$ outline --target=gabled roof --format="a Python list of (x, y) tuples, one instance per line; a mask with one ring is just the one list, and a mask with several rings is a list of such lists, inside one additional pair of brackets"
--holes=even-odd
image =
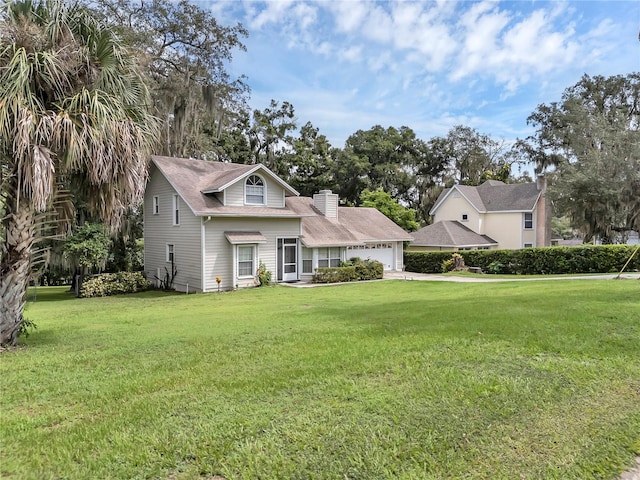
[(451, 188), (442, 191), (430, 213), (432, 215), (449, 196), (458, 191), (479, 213), (498, 212), (531, 212), (535, 208), (541, 193), (538, 189), (536, 183), (506, 184), (500, 181), (493, 180), (489, 180), (478, 186), (455, 185)]
[[(153, 156), (152, 161), (176, 191), (189, 206), (195, 215), (218, 217), (242, 217), (301, 218), (301, 237), (304, 244), (309, 247), (336, 246), (352, 246), (373, 242), (411, 241), (412, 237), (376, 209), (359, 207), (338, 207), (338, 218), (325, 217), (313, 204), (313, 199), (308, 197), (300, 197), (296, 191), (265, 167), (261, 165), (246, 165), (167, 157)], [(281, 184), (289, 195), (285, 197), (285, 206), (281, 208), (273, 208), (261, 206), (225, 206), (212, 194), (223, 190), (238, 181), (257, 171), (263, 173)], [(259, 232), (224, 232), (229, 242), (242, 242), (248, 239), (256, 243), (263, 242), (264, 236)]]
[(352, 246), (375, 242), (410, 241), (413, 237), (374, 208), (356, 207), (338, 207), (338, 218), (324, 217), (313, 205), (313, 199), (306, 197), (287, 198), (287, 205), (301, 216), (302, 230), (301, 238), (305, 246), (310, 248), (332, 246)]
[(186, 202), (195, 215), (223, 215), (246, 216), (296, 216), (293, 212), (278, 208), (244, 206), (234, 207), (225, 206), (213, 196), (205, 194), (220, 192), (237, 182), (254, 173), (259, 173), (264, 175), (283, 186), (286, 195), (297, 196), (298, 192), (263, 165), (248, 165), (161, 156), (152, 156), (152, 163), (160, 170), (167, 180)]
[(498, 245), (498, 243), (489, 236), (477, 234), (461, 223), (457, 221), (440, 221), (424, 227), (413, 234), (414, 238), (412, 245), (417, 246), (461, 247), (481, 247)]

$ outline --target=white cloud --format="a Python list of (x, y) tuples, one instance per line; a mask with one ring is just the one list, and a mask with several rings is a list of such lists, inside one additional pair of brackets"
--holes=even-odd
[[(604, 2), (471, 1), (337, 0), (253, 0), (245, 2), (215, 2), (215, 9), (225, 14), (226, 25), (241, 21), (249, 29), (248, 52), (239, 55), (245, 63), (232, 62), (254, 82), (254, 97), (275, 98), (292, 101), (301, 120), (310, 120), (335, 141), (338, 123), (344, 125), (345, 137), (359, 128), (366, 129), (377, 123), (385, 125), (408, 125), (425, 138), (446, 132), (453, 124), (468, 124), (490, 134), (506, 130), (507, 136), (526, 128), (526, 117), (541, 103), (557, 100), (563, 89), (578, 81), (583, 73), (608, 75), (628, 71), (637, 65), (637, 9), (628, 2), (612, 2), (610, 7)], [(490, 119), (495, 118), (495, 130)]]
[(572, 62), (578, 53), (577, 43), (572, 39), (575, 35), (574, 25), (562, 26), (556, 25), (555, 21), (565, 10), (555, 4), (551, 10), (538, 9), (527, 15), (499, 10), (498, 5), (485, 2), (473, 6), (467, 12), (460, 25), (465, 37), (463, 46), (458, 55), (456, 68), (450, 74), (451, 80), (458, 80), (475, 75), (494, 79), (505, 87), (507, 96), (534, 77), (544, 74)]
[(377, 73), (394, 69), (394, 62), (392, 52), (388, 51), (376, 52), (371, 52), (371, 54), (366, 56), (366, 60), (368, 68), (373, 73)]
[(249, 27), (252, 29), (260, 29), (266, 25), (273, 23), (279, 23), (284, 19), (287, 11), (293, 2), (293, 0), (280, 0), (276, 2), (267, 2), (263, 3), (264, 7), (261, 11), (256, 6), (249, 3), (249, 7), (247, 9), (247, 13), (251, 16), (252, 11), (257, 12), (249, 20)]
[(314, 47), (312, 47), (312, 51), (315, 53), (326, 57), (331, 55), (333, 51), (333, 49), (330, 43), (326, 41), (322, 41)]
[(353, 1), (332, 1), (327, 5), (334, 15), (338, 31), (344, 33), (348, 33), (356, 31), (361, 25), (367, 15), (372, 4), (366, 1), (355, 0)]
[(362, 55), (362, 46), (358, 45), (353, 45), (344, 50), (339, 52), (339, 57), (342, 59), (353, 62), (360, 60)]
[(294, 15), (298, 21), (301, 28), (306, 29), (315, 23), (316, 19), (317, 13), (316, 9), (306, 4), (302, 3), (296, 3), (293, 9)]

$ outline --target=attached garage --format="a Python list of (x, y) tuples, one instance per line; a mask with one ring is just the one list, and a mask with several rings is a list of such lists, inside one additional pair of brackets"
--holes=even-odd
[(347, 259), (355, 257), (367, 260), (366, 259), (376, 260), (382, 263), (385, 271), (396, 270), (394, 248), (394, 242), (388, 243), (372, 243), (361, 246), (353, 246), (347, 247), (346, 255)]

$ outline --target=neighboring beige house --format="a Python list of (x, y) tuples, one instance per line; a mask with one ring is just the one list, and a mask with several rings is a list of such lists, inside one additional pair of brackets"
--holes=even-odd
[(550, 216), (551, 212), (546, 195), (546, 186), (544, 177), (540, 176), (536, 183), (508, 184), (491, 179), (478, 186), (457, 185), (443, 191), (430, 212), (434, 217), (434, 223), (412, 234), (415, 238), (407, 250), (413, 251), (428, 250), (440, 250), (449, 251), (479, 249), (517, 249), (531, 247), (549, 246), (551, 242)]
[(150, 174), (144, 198), (144, 251), (145, 275), (152, 281), (163, 276), (173, 263), (177, 271), (174, 288), (179, 291), (205, 292), (218, 290), (217, 277), (221, 278), (220, 288), (225, 290), (255, 286), (258, 263), (263, 262), (276, 282), (287, 282), (310, 279), (317, 267), (336, 266), (342, 261), (354, 257), (382, 261), (385, 270), (403, 270), (403, 242), (413, 238), (374, 208), (338, 207), (338, 196), (325, 189), (312, 198), (301, 197), (294, 189), (263, 165), (248, 165), (154, 156), (151, 163)]

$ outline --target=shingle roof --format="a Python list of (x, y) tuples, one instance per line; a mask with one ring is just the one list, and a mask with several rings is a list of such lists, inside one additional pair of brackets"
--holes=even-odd
[(413, 233), (414, 238), (412, 245), (419, 246), (466, 247), (489, 246), (499, 244), (489, 236), (477, 234), (464, 225), (457, 221), (448, 221), (440, 221), (425, 227)]
[(477, 190), (484, 204), (486, 211), (531, 211), (534, 209), (540, 193), (535, 183), (509, 184), (493, 181), (488, 181), (477, 187)]
[(534, 208), (540, 195), (536, 183), (506, 184), (500, 181), (493, 180), (489, 180), (478, 186), (456, 185), (450, 189), (443, 190), (431, 211), (430, 214), (434, 213), (446, 197), (450, 194), (452, 190), (457, 190), (468, 200), (477, 211), (482, 213), (489, 212), (520, 211), (531, 212)]
[(196, 215), (290, 217), (297, 217), (295, 213), (288, 209), (262, 207), (240, 206), (235, 207), (225, 206), (212, 195), (205, 195), (201, 192), (212, 192), (230, 184), (256, 170), (260, 170), (282, 184), (289, 195), (298, 195), (295, 191), (262, 165), (248, 165), (159, 156), (153, 156), (152, 161), (185, 201)]
[(338, 207), (338, 219), (323, 216), (313, 205), (313, 200), (308, 197), (293, 197), (287, 199), (287, 205), (300, 214), (302, 225), (302, 241), (307, 247), (340, 246), (361, 245), (368, 242), (403, 241), (410, 241), (413, 237), (377, 210), (373, 208), (357, 207)]
[(224, 233), (226, 238), (231, 244), (254, 243), (266, 243), (267, 239), (261, 233), (257, 231), (249, 232), (244, 232), (228, 231)]
[[(410, 235), (377, 210), (372, 208), (338, 207), (338, 219), (326, 217), (313, 206), (313, 198), (301, 197), (290, 186), (288, 191), (293, 195), (285, 197), (285, 205), (282, 209), (257, 206), (225, 206), (213, 195), (206, 195), (201, 192), (210, 192), (225, 188), (237, 178), (241, 178), (258, 168), (264, 168), (259, 165), (246, 165), (177, 158), (154, 156), (152, 161), (185, 201), (196, 215), (240, 217), (272, 217), (301, 218), (302, 241), (307, 247), (361, 245), (368, 242), (408, 241), (412, 239)], [(281, 179), (265, 168), (265, 170), (277, 181), (287, 186)], [(239, 232), (226, 232), (235, 240)], [(260, 240), (260, 232), (248, 232)]]

